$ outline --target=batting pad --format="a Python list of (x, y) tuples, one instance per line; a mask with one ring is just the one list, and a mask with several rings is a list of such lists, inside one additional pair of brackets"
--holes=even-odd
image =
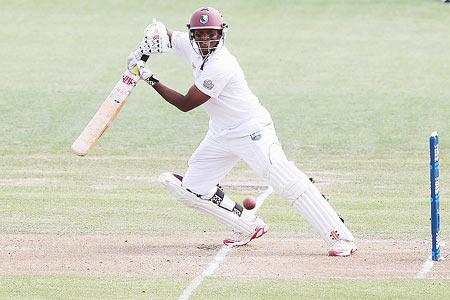
[(307, 191), (305, 191), (297, 200), (293, 202), (293, 205), (301, 214), (315, 229), (328, 244), (331, 244), (337, 240), (343, 240), (354, 241), (354, 237), (339, 217), (335, 211), (322, 195), (318, 189), (312, 183)]
[(350, 241), (354, 241), (354, 238), (337, 214), (315, 185), (313, 185), (307, 176), (292, 163), (288, 161), (281, 147), (271, 147), (270, 154), (271, 165), (269, 169), (269, 184), (273, 187), (275, 192), (286, 198), (326, 241), (330, 244), (337, 240), (342, 239)]
[(268, 181), (269, 185), (273, 187), (274, 191), (284, 197), (292, 203), (294, 201), (302, 194), (306, 191), (311, 183), (306, 175), (302, 172), (291, 162), (287, 159), (284, 152), (279, 144), (273, 144), (269, 150), (269, 158), (270, 164), (266, 177)]
[(211, 216), (218, 221), (223, 224), (234, 230), (242, 233), (249, 234), (253, 232), (256, 226), (256, 216), (246, 210), (240, 211), (240, 216), (234, 211), (232, 209), (236, 204), (231, 199), (224, 195), (223, 200), (218, 204), (213, 203), (210, 199), (207, 200), (203, 199), (184, 188), (179, 178), (175, 177), (173, 173), (168, 172), (160, 174), (159, 179), (160, 183), (167, 187), (174, 197), (189, 207), (194, 208)]

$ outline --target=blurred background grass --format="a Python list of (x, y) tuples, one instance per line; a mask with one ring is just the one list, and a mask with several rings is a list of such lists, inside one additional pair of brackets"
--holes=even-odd
[[(428, 236), (428, 135), (436, 129), (441, 135), (442, 200), (449, 198), (445, 188), (449, 182), (447, 171), (450, 109), (448, 75), (448, 7), (432, 1), (361, 1), (357, 3), (338, 1), (249, 1), (245, 3), (230, 1), (226, 3), (213, 2), (223, 11), (230, 28), (226, 43), (239, 60), (246, 74), (250, 86), (273, 115), (279, 136), (289, 157), (303, 170), (323, 183), (322, 190), (331, 197), (338, 211), (344, 215), (358, 236), (401, 236), (413, 232), (422, 239)], [(178, 204), (154, 182), (157, 175), (166, 170), (184, 171), (187, 160), (207, 130), (207, 117), (201, 108), (185, 115), (168, 105), (144, 84), (139, 86), (110, 130), (88, 157), (80, 158), (70, 154), (69, 147), (109, 92), (124, 68), (126, 55), (137, 45), (147, 24), (155, 15), (170, 28), (183, 30), (192, 10), (199, 6), (200, 2), (157, 1), (142, 9), (142, 4), (121, 2), (18, 1), (4, 3), (1, 14), (2, 56), (1, 100), (2, 132), (0, 139), (3, 186), (0, 195), (2, 199), (2, 232), (89, 232), (120, 231), (145, 233), (153, 226), (185, 217), (189, 223), (221, 230), (215, 223)], [(172, 55), (153, 57), (148, 64), (166, 83), (184, 93), (191, 84), (192, 78), (187, 63)], [(296, 232), (304, 225), (283, 200), (272, 196), (260, 213), (279, 230)], [(229, 176), (255, 177), (242, 163)], [(443, 223), (448, 225), (447, 206), (443, 203)], [(157, 208), (175, 209), (175, 213), (155, 213)], [(101, 227), (104, 219), (118, 226)], [(237, 200), (243, 195), (229, 191)]]
[[(441, 197), (443, 237), (448, 235), (449, 218), (448, 205), (450, 130), (449, 46), (450, 6), (437, 1), (232, 1), (210, 1), (222, 11), (230, 28), (225, 44), (241, 63), (251, 88), (272, 114), (280, 139), (289, 158), (309, 175), (314, 177), (358, 238), (428, 239), (430, 235), (429, 216), (428, 137), (432, 131), (439, 131), (441, 139)], [(200, 1), (163, 1), (141, 2), (105, 1), (29, 1), (1, 1), (0, 22), (0, 111), (2, 130), (0, 137), (0, 233), (98, 233), (103, 234), (134, 233), (154, 235), (208, 231), (226, 234), (225, 228), (195, 211), (187, 209), (175, 200), (154, 181), (159, 173), (170, 170), (184, 172), (187, 160), (207, 131), (207, 117), (202, 108), (183, 114), (167, 104), (147, 85), (138, 86), (114, 124), (89, 156), (81, 158), (70, 153), (70, 146), (108, 94), (124, 69), (127, 55), (138, 45), (147, 24), (156, 16), (171, 29), (184, 30), (192, 11), (205, 4)], [(259, 213), (272, 227), (272, 234), (315, 234), (284, 199), (274, 195), (267, 200)], [(151, 57), (148, 65), (165, 83), (183, 93), (193, 82), (189, 65), (174, 55)], [(240, 162), (227, 178), (241, 177), (254, 178), (253, 172)], [(228, 189), (228, 194), (239, 201), (244, 195), (257, 192)]]

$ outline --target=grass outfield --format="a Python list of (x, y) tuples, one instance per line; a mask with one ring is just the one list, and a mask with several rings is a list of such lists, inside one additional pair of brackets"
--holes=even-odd
[[(429, 239), (429, 234), (428, 135), (438, 130), (441, 140), (441, 222), (443, 238), (449, 237), (450, 219), (448, 200), (450, 196), (450, 88), (448, 83), (450, 6), (432, 0), (392, 1), (232, 1), (209, 3), (221, 9), (230, 28), (226, 44), (241, 64), (251, 88), (272, 114), (280, 139), (289, 158), (309, 175), (314, 176), (358, 239)], [(202, 108), (183, 114), (167, 104), (145, 85), (139, 85), (110, 130), (86, 158), (77, 157), (70, 152), (70, 146), (108, 94), (124, 70), (127, 56), (137, 45), (147, 24), (156, 16), (170, 28), (184, 30), (191, 12), (205, 3), (198, 1), (153, 1), (142, 8), (142, 4), (119, 1), (42, 1), (3, 1), (0, 13), (0, 61), (3, 71), (0, 77), (0, 112), (2, 133), (0, 137), (0, 234), (140, 234), (156, 236), (202, 232), (227, 232), (222, 226), (175, 201), (154, 179), (161, 173), (170, 170), (183, 172), (189, 157), (207, 131), (207, 117)], [(193, 296), (204, 299), (213, 294), (219, 298), (315, 298), (416, 298), (430, 294), (443, 299), (450, 298), (450, 283), (446, 277), (437, 282), (402, 279), (335, 280), (266, 278), (257, 281), (218, 276), (207, 280)], [(164, 275), (153, 277), (100, 278), (25, 274), (0, 274), (0, 297), (33, 298), (95, 297), (132, 298), (176, 298), (193, 277), (168, 278)], [(315, 233), (282, 198), (273, 195), (259, 211), (274, 234)], [(150, 58), (148, 64), (164, 83), (183, 92), (193, 83), (189, 65), (172, 54)], [(227, 178), (253, 178), (253, 173), (243, 164), (239, 164)], [(231, 190), (227, 193), (237, 200), (249, 191)], [(152, 290), (140, 295), (144, 287)], [(274, 289), (259, 289), (268, 284)]]
[[(192, 295), (192, 299), (211, 299), (213, 294), (215, 299), (390, 299), (425, 299), (432, 295), (432, 299), (448, 299), (448, 283), (444, 281), (390, 280), (362, 280), (358, 281), (348, 280), (281, 280), (277, 279), (245, 280), (239, 282), (220, 278), (206, 281), (196, 293)], [(0, 297), (10, 299), (35, 298), (45, 298), (60, 299), (64, 298), (77, 299), (176, 299), (183, 291), (173, 285), (187, 285), (186, 281), (178, 281), (171, 278), (144, 279), (140, 278), (103, 278), (56, 276), (17, 276), (15, 277), (3, 277)]]

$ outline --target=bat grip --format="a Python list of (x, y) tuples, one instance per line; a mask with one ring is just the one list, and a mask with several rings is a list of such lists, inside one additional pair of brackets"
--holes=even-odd
[(141, 60), (145, 62), (148, 60), (149, 56), (147, 55), (142, 55)]

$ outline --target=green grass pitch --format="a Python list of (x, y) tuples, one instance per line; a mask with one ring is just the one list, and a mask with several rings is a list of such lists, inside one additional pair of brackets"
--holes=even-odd
[[(433, 0), (362, 1), (255, 1), (210, 1), (222, 11), (230, 28), (226, 41), (227, 46), (240, 62), (251, 88), (271, 114), (286, 153), (306, 173), (327, 182), (322, 188), (357, 237), (364, 239), (426, 239), (430, 237), (429, 210), (428, 137), (432, 131), (439, 131), (441, 143), (441, 224), (443, 237), (450, 237), (450, 120), (449, 50), (450, 6)], [(164, 102), (152, 89), (143, 84), (137, 87), (112, 127), (87, 157), (81, 158), (70, 153), (70, 146), (106, 97), (125, 68), (127, 55), (138, 45), (147, 24), (156, 17), (171, 29), (184, 30), (192, 11), (205, 4), (200, 1), (41, 1), (2, 1), (0, 15), (0, 63), (2, 70), (0, 77), (0, 235), (27, 234), (172, 235), (187, 235), (205, 231), (225, 233), (225, 229), (208, 218), (177, 203), (154, 179), (162, 172), (171, 170), (183, 172), (189, 157), (207, 131), (207, 116), (201, 108), (185, 114)], [(194, 294), (195, 299), (227, 298), (262, 299), (322, 298), (395, 299), (423, 298), (430, 294), (442, 299), (450, 298), (450, 277), (435, 281), (407, 279), (300, 279), (265, 277), (258, 280), (217, 276), (207, 279)], [(0, 274), (0, 298), (177, 298), (193, 277), (96, 277), (47, 274), (5, 274)], [(282, 198), (273, 195), (259, 211), (275, 234), (312, 233), (308, 226)], [(184, 93), (193, 82), (189, 64), (170, 54), (149, 59), (148, 64), (163, 82)], [(253, 173), (243, 164), (239, 164), (228, 176), (253, 178)], [(235, 199), (241, 199), (245, 192), (229, 191)]]

